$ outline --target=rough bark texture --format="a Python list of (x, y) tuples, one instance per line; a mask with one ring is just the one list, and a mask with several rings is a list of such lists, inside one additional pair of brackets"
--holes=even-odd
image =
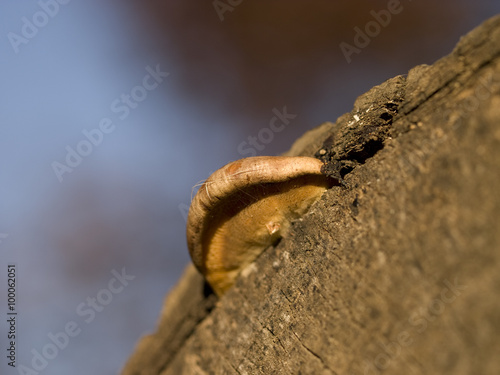
[(488, 21), (461, 39), (454, 51), (431, 66), (417, 66), (405, 75), (391, 79), (358, 98), (351, 112), (306, 134), (292, 148), (289, 154), (317, 156), (328, 162), (325, 172), (345, 181), (327, 192), (302, 219), (294, 223), (291, 233), (275, 247), (267, 249), (250, 268), (246, 269), (233, 288), (219, 300), (207, 291), (200, 276), (190, 267), (165, 302), (157, 332), (141, 340), (125, 368), (123, 374), (454, 374), (500, 374), (500, 266), (500, 16)]

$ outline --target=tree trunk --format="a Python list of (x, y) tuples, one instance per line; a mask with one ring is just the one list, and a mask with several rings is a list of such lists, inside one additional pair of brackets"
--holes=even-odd
[(328, 190), (277, 246), (268, 249), (241, 275), (233, 288), (219, 300), (208, 290), (199, 274), (190, 266), (166, 300), (156, 333), (142, 338), (123, 371), (124, 375), (143, 374), (500, 374), (500, 368), (500, 163), (500, 20), (500, 16), (489, 20), (461, 39), (454, 51), (431, 66), (416, 66), (405, 76), (394, 77), (356, 99), (353, 111), (340, 117), (335, 123), (326, 123), (306, 134), (296, 142), (288, 154), (316, 156), (327, 162), (326, 172), (344, 182)]

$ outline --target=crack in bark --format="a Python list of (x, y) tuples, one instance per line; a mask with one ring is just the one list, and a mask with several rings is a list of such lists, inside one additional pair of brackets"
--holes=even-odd
[(276, 338), (278, 342), (284, 351), (289, 355), (289, 352), (287, 351), (279, 337), (279, 336), (276, 335), (270, 328), (266, 326), (267, 327), (263, 327), (268, 330), (274, 338)]
[(297, 340), (304, 349), (311, 354), (320, 361), (324, 368), (325, 368), (330, 371), (333, 375), (338, 375), (335, 371), (328, 367), (324, 361), (321, 356), (320, 356), (309, 348), (304, 344), (296, 333), (292, 330), (291, 331), (293, 334), (297, 339)]

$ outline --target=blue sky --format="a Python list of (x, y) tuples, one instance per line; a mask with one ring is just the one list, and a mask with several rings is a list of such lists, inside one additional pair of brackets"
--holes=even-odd
[[(41, 351), (49, 341), (48, 334), (58, 332), (70, 321), (79, 322), (83, 331), (47, 365), (43, 372), (54, 374), (116, 373), (140, 335), (153, 329), (165, 294), (179, 276), (188, 259), (183, 237), (184, 223), (177, 204), (189, 202), (193, 182), (183, 170), (193, 169), (185, 159), (177, 157), (191, 137), (183, 123), (201, 121), (196, 111), (179, 102), (174, 91), (167, 88), (148, 91), (147, 96), (123, 121), (111, 109), (111, 103), (141, 84), (149, 66), (169, 70), (169, 62), (155, 56), (123, 57), (132, 54), (128, 40), (135, 32), (128, 27), (127, 14), (121, 14), (116, 7), (107, 8), (105, 3), (71, 1), (60, 8), (27, 44), (21, 44), (16, 54), (7, 36), (10, 31), (20, 35), (24, 17), (30, 20), (40, 9), (37, 3), (12, 3), (1, 12), (2, 60), (3, 69), (1, 80), (4, 92), (0, 117), (1, 203), (0, 232), (8, 235), (1, 243), (2, 261), (16, 262), (18, 268), (19, 332), (18, 363), (28, 366), (33, 357), (31, 350)], [(66, 233), (72, 233), (78, 225), (95, 221), (92, 215), (105, 218), (132, 214), (143, 196), (153, 196), (160, 206), (144, 203), (146, 215), (157, 217), (157, 226), (135, 234), (128, 239), (146, 247), (148, 240), (158, 243), (165, 253), (159, 260), (167, 265), (174, 258), (171, 266), (158, 278), (158, 268), (149, 272), (133, 267), (137, 263), (133, 249), (121, 259), (107, 259), (102, 270), (87, 276), (83, 283), (68, 276), (68, 259), (71, 255), (70, 249), (61, 249), (56, 240)], [(76, 312), (76, 306), (106, 287), (114, 271), (124, 267), (137, 278), (87, 325)], [(69, 173), (63, 174), (61, 183), (51, 167), (54, 161), (65, 163), (68, 146), (74, 149), (87, 137), (81, 132), (96, 129), (103, 118), (112, 118), (115, 128)], [(75, 191), (87, 185), (93, 186), (93, 209), (86, 212), (79, 207), (69, 208)], [(123, 312), (136, 309), (133, 328)], [(160, 85), (169, 86), (168, 76)], [(7, 369), (2, 359), (2, 372)], [(166, 127), (160, 126), (166, 122), (172, 125)]]

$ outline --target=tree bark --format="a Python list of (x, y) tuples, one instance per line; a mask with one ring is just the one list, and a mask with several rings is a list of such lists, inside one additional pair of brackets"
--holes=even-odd
[(124, 375), (145, 374), (500, 374), (500, 368), (500, 177), (500, 15), (487, 21), (461, 39), (454, 51), (431, 66), (417, 66), (406, 75), (392, 78), (358, 98), (352, 111), (307, 133), (296, 142), (288, 154), (316, 156), (328, 163), (324, 171), (344, 182), (328, 190), (303, 218), (293, 224), (291, 232), (275, 247), (269, 248), (241, 275), (233, 288), (219, 300), (208, 290), (199, 274), (190, 265), (179, 283), (166, 299), (156, 332), (142, 339), (123, 371)]

